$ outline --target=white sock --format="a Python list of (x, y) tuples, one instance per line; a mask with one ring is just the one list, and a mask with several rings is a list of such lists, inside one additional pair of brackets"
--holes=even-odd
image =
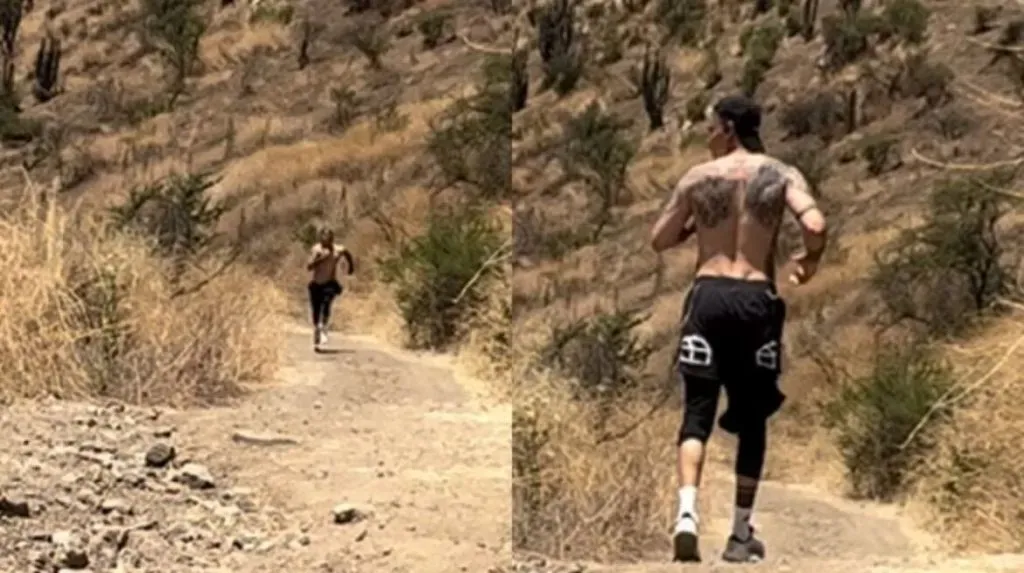
[(747, 540), (751, 534), (750, 520), (752, 515), (752, 508), (735, 508), (733, 527), (733, 535), (740, 540)]
[(679, 499), (679, 510), (678, 514), (680, 518), (685, 514), (691, 515), (697, 521), (697, 495), (698, 491), (695, 486), (685, 486), (678, 489)]

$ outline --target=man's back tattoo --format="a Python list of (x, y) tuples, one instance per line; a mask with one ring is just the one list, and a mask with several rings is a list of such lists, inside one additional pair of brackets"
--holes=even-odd
[(733, 179), (712, 176), (705, 178), (694, 184), (691, 190), (691, 198), (698, 223), (707, 227), (715, 227), (730, 216), (738, 189), (740, 185), (740, 181)]
[(744, 202), (744, 207), (757, 222), (767, 227), (773, 227), (780, 221), (785, 211), (787, 179), (777, 165), (765, 164), (760, 167), (754, 176), (747, 184)]

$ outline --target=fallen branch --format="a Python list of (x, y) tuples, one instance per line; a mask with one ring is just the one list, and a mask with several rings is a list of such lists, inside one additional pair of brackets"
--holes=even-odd
[(454, 304), (459, 303), (462, 299), (470, 290), (484, 275), (487, 270), (509, 258), (511, 255), (512, 240), (508, 239), (496, 250), (489, 257), (474, 274), (461, 290), (457, 297), (453, 301)]
[(1024, 164), (1024, 157), (1008, 160), (999, 161), (986, 164), (960, 164), (948, 162), (943, 162), (925, 157), (919, 153), (916, 149), (912, 149), (910, 153), (913, 158), (922, 163), (929, 166), (945, 170), (970, 172), (979, 171), (985, 171), (1007, 167), (1015, 167)]
[(968, 37), (967, 41), (978, 46), (995, 52), (1007, 54), (1024, 54), (1024, 46), (1009, 46), (991, 43)]
[(498, 48), (491, 46), (487, 46), (473, 42), (467, 38), (465, 34), (459, 33), (461, 34), (457, 34), (459, 38), (466, 46), (475, 51), (487, 54), (498, 55), (511, 55), (513, 51), (513, 48)]

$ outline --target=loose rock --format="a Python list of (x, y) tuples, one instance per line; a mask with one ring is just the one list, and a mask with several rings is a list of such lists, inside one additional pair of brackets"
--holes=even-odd
[(182, 467), (173, 477), (172, 481), (182, 484), (190, 488), (199, 490), (215, 488), (216, 484), (212, 475), (206, 467), (195, 463), (189, 463)]
[(335, 524), (350, 524), (365, 520), (369, 516), (371, 512), (367, 510), (348, 503), (343, 503), (334, 507), (332, 513)]
[(147, 452), (145, 457), (146, 465), (150, 467), (159, 468), (166, 467), (176, 456), (176, 452), (173, 446), (162, 442), (153, 445)]

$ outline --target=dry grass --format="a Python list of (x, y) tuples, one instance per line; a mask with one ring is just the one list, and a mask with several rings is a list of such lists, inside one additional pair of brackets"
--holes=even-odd
[[(566, 387), (563, 382), (538, 373), (517, 376), (514, 400), (516, 407), (513, 429), (515, 468), (535, 466), (534, 472), (517, 471), (513, 493), (513, 538), (516, 551), (540, 553), (563, 559), (578, 558), (601, 561), (639, 560), (664, 542), (672, 510), (674, 416), (666, 412), (617, 441), (598, 444), (599, 434), (593, 430), (593, 411), (587, 404), (572, 400), (558, 389)], [(646, 409), (644, 404), (627, 405), (621, 407), (622, 418), (637, 417)]]
[(174, 297), (165, 262), (154, 257), (144, 243), (107, 229), (100, 218), (59, 208), (51, 195), (46, 207), (33, 197), (41, 197), (37, 189), (29, 188), (21, 201), (0, 218), (0, 262), (5, 270), (0, 292), (0, 398), (55, 396), (66, 398), (108, 397), (129, 402), (183, 405), (215, 403), (239, 394), (247, 384), (266, 381), (276, 370), (281, 345), (274, 330), (282, 299), (275, 287), (240, 268), (226, 274), (196, 294)]
[(1019, 532), (1024, 523), (1024, 515), (1020, 510), (1024, 494), (1024, 458), (1016, 438), (1024, 434), (1024, 419), (1020, 414), (1020, 401), (1024, 399), (1024, 349), (1019, 343), (1024, 334), (1024, 322), (1017, 316), (998, 321), (963, 347), (952, 349), (951, 353), (963, 366), (964, 374), (955, 396), (967, 389), (950, 423), (939, 430), (937, 453), (922, 468), (915, 499), (931, 507), (931, 516), (943, 530), (949, 543), (956, 549), (980, 552), (1021, 552), (1024, 548)]

